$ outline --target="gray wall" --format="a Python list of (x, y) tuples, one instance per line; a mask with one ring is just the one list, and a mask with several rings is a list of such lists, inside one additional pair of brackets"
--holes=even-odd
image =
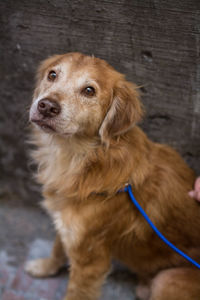
[(81, 0), (33, 0), (0, 0), (0, 7), (0, 161), (0, 197), (9, 196), (13, 199), (13, 195), (18, 196), (16, 202), (34, 203), (38, 197), (36, 191), (37, 187), (31, 178), (25, 137), (27, 133), (27, 111), (30, 104), (32, 92), (34, 85), (34, 74), (39, 61), (52, 54), (73, 51), (78, 51), (105, 59), (116, 68), (127, 75), (128, 79), (142, 86), (142, 100), (146, 108), (146, 118), (142, 126), (147, 133), (153, 140), (169, 144), (178, 149), (191, 166), (200, 174), (200, 26), (200, 0), (134, 0), (130, 1), (122, 0), (87, 1)]

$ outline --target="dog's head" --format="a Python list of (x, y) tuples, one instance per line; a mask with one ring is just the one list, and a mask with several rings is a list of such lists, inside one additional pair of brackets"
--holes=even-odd
[(108, 142), (110, 139), (120, 135), (129, 130), (135, 123), (139, 121), (142, 115), (142, 111), (136, 86), (125, 80), (123, 75), (116, 71), (103, 60), (78, 53), (70, 53), (63, 55), (57, 55), (49, 58), (40, 65), (37, 76), (37, 83), (30, 111), (30, 121), (34, 123), (42, 130), (50, 134), (57, 134), (66, 137), (74, 135), (95, 136), (100, 136), (102, 142)]

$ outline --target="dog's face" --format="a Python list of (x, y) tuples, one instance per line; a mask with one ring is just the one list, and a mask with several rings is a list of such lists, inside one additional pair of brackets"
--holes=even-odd
[(128, 130), (132, 125), (140, 119), (142, 112), (135, 87), (131, 83), (127, 82), (121, 74), (116, 71), (103, 60), (78, 53), (69, 53), (69, 54), (54, 56), (44, 61), (38, 70), (37, 83), (30, 111), (30, 121), (34, 123), (42, 130), (50, 134), (57, 134), (66, 137), (74, 135), (78, 135), (95, 136), (100, 135), (102, 142), (106, 140)]

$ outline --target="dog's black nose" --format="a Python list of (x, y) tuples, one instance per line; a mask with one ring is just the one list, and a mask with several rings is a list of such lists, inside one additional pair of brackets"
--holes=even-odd
[(46, 99), (41, 99), (38, 103), (38, 104), (37, 108), (40, 113), (41, 114), (45, 117), (47, 117), (52, 118), (56, 116), (60, 113), (61, 109), (60, 105), (56, 101), (45, 98)]

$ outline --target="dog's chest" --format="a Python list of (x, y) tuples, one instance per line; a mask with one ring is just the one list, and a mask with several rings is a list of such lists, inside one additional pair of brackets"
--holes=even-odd
[(69, 145), (62, 144), (50, 139), (45, 135), (40, 135), (40, 143), (38, 149), (32, 153), (33, 158), (37, 161), (39, 166), (37, 175), (38, 181), (46, 187), (54, 188), (59, 190), (62, 189), (63, 185), (68, 186), (72, 185), (75, 177), (80, 176), (81, 172), (84, 167), (85, 162), (86, 158), (85, 152), (80, 152), (76, 151), (75, 152), (76, 148), (69, 144)]
[(70, 211), (62, 213), (63, 212), (54, 212), (52, 215), (54, 223), (56, 229), (60, 235), (63, 243), (67, 249), (75, 247), (81, 240), (84, 234), (84, 227), (85, 229), (84, 223), (81, 217), (77, 215)]

